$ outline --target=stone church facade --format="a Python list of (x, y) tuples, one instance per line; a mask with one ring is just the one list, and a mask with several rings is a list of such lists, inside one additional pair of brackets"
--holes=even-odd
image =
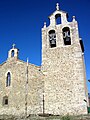
[[(86, 83), (85, 69), (84, 58), (84, 49), (83, 44), (81, 38), (79, 38), (78, 25), (77, 21), (75, 20), (75, 16), (73, 16), (73, 18), (72, 22), (68, 22), (67, 19), (68, 14), (65, 12), (59, 9), (59, 3), (58, 5), (57, 3), (55, 12), (52, 13), (49, 17), (50, 21), (50, 25), (48, 27), (45, 22), (43, 27), (42, 30), (42, 64), (41, 66), (37, 66), (21, 60), (18, 57), (19, 50), (13, 45), (12, 49), (8, 52), (8, 58), (4, 63), (0, 64), (0, 114), (12, 114), (16, 115), (25, 114), (42, 114), (44, 113), (57, 115), (70, 114), (87, 114), (88, 98)], [(57, 23), (59, 18), (61, 19), (61, 23)]]

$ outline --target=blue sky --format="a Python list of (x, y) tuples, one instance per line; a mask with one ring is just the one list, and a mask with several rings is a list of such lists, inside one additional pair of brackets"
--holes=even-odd
[[(8, 50), (12, 48), (12, 44), (15, 43), (17, 48), (20, 50), (19, 54), (19, 58), (25, 61), (26, 61), (27, 56), (29, 58), (29, 62), (33, 64), (40, 65), (41, 65), (41, 29), (43, 26), (44, 21), (46, 21), (48, 26), (49, 22), (48, 17), (51, 13), (53, 13), (56, 8), (56, 3), (58, 2), (60, 5), (60, 9), (65, 11), (68, 12), (69, 16), (69, 21), (72, 21), (72, 16), (75, 15), (79, 25), (79, 32), (84, 44), (85, 50), (85, 56), (86, 72), (86, 76), (87, 80), (90, 79), (90, 52), (89, 54), (90, 48), (90, 0), (0, 0), (0, 64), (6, 60), (8, 56)], [(87, 82), (89, 91), (90, 91), (90, 83)]]

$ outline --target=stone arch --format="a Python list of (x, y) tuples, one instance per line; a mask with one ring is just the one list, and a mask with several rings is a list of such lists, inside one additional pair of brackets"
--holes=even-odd
[(49, 33), (49, 44), (51, 48), (56, 47), (56, 34), (55, 30), (50, 30)]
[(55, 17), (56, 25), (61, 24), (61, 13), (60, 15), (59, 13), (55, 15)]
[(71, 45), (71, 37), (70, 28), (68, 27), (64, 27), (62, 30), (63, 35), (64, 45)]

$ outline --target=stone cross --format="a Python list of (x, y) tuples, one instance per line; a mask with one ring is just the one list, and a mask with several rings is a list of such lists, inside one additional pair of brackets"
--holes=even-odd
[(15, 44), (12, 45), (14, 50), (15, 47)]

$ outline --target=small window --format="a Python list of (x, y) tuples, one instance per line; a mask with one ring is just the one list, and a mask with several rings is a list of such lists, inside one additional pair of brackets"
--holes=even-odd
[(6, 96), (4, 97), (3, 98), (3, 105), (8, 105), (8, 97)]
[(12, 50), (11, 55), (11, 57), (14, 57), (14, 50)]
[(84, 47), (83, 42), (80, 38), (80, 42), (79, 40), (81, 46), (82, 52), (83, 54), (84, 52)]
[(6, 82), (6, 87), (9, 86), (10, 86), (11, 82), (11, 76), (10, 72), (7, 73)]
[(70, 31), (69, 27), (64, 27), (66, 28), (63, 28), (62, 32), (63, 30), (63, 36), (64, 44), (67, 45), (71, 45), (71, 42)]
[(49, 40), (50, 46), (51, 48), (56, 47), (56, 35), (55, 30), (51, 30), (50, 32), (49, 30)]
[(55, 19), (56, 17), (56, 25), (61, 24), (61, 15), (60, 14), (56, 14)]

